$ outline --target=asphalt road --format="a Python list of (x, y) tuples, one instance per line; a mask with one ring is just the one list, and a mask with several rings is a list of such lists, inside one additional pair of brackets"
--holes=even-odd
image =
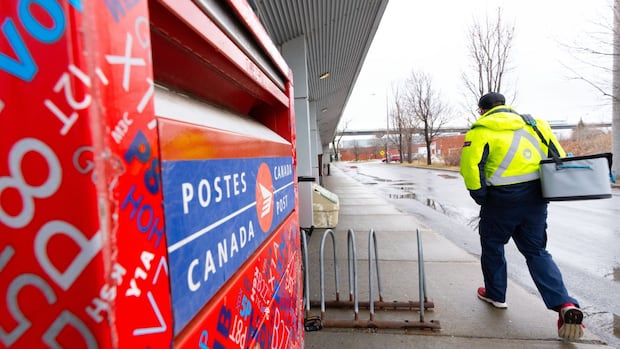
[[(579, 300), (587, 316), (586, 325), (594, 333), (613, 346), (620, 348), (620, 225), (618, 221), (620, 214), (620, 189), (613, 189), (612, 199), (565, 202), (554, 202), (549, 205), (548, 230), (548, 249), (561, 270), (569, 292)], [(479, 257), (480, 251), (477, 229), (477, 218), (479, 207), (469, 196), (461, 177), (457, 172), (425, 169), (375, 162), (351, 163), (338, 164), (344, 171), (374, 191), (380, 192), (392, 201), (403, 212), (417, 217), (424, 225), (449, 239), (470, 253)], [(509, 277), (534, 293), (538, 294), (529, 274), (525, 261), (511, 241), (506, 248), (506, 255), (509, 265)]]

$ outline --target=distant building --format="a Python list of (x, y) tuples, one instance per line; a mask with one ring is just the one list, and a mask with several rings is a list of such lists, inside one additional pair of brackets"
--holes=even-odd
[[(378, 138), (370, 139), (345, 140), (341, 142), (340, 153), (340, 159), (344, 161), (352, 161), (383, 160), (385, 157), (385, 144), (383, 140)], [(464, 139), (464, 134), (453, 134), (436, 137), (430, 147), (432, 156), (441, 161), (443, 157), (450, 158), (456, 155), (460, 160), (460, 152)], [(422, 137), (414, 137), (411, 147), (412, 160), (418, 161), (426, 159), (427, 149)], [(396, 145), (390, 145), (388, 152), (391, 155), (400, 155)], [(409, 152), (404, 151), (403, 158), (403, 162), (407, 162), (407, 153)]]

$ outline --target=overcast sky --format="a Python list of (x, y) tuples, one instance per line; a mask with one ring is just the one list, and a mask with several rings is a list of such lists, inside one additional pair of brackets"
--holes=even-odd
[[(461, 76), (470, 63), (466, 46), (468, 26), (477, 18), (482, 21), (487, 15), (494, 16), (498, 7), (502, 7), (503, 21), (515, 23), (515, 36), (511, 58), (511, 72), (504, 81), (516, 87), (516, 98), (512, 106), (522, 113), (528, 113), (552, 121), (565, 120), (572, 123), (582, 118), (586, 122), (612, 121), (610, 101), (585, 82), (570, 78), (575, 76), (567, 66), (593, 81), (611, 80), (606, 78), (606, 74), (577, 59), (586, 59), (598, 64), (611, 65), (611, 60), (594, 60), (593, 56), (577, 55), (565, 45), (576, 45), (601, 48), (600, 32), (607, 31), (606, 41), (610, 43), (612, 8), (609, 0), (568, 1), (556, 0), (438, 0), (430, 1), (390, 0), (341, 120), (341, 126), (348, 120), (347, 130), (386, 128), (386, 98), (393, 83), (402, 81), (415, 69), (429, 74), (433, 80), (433, 85), (450, 105), (458, 116), (469, 113), (464, 108), (464, 86)], [(456, 124), (466, 125), (464, 116)], [(471, 101), (471, 107), (478, 101)]]

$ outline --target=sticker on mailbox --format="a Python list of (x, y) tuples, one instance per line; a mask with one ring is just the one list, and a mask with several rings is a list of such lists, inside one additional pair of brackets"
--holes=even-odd
[(175, 335), (182, 329), (261, 244), (284, 220), (294, 208), (294, 173), (291, 157), (266, 158), (162, 161), (162, 177), (167, 240), (170, 268), (171, 288), (175, 328)]

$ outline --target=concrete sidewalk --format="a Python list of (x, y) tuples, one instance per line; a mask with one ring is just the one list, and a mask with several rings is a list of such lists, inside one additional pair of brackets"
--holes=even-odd
[[(476, 289), (483, 284), (479, 260), (440, 235), (427, 229), (414, 217), (400, 212), (387, 201), (350, 177), (340, 167), (346, 164), (331, 165), (331, 175), (323, 177), (323, 186), (339, 196), (340, 205), (338, 226), (333, 229), (336, 243), (336, 260), (338, 265), (340, 300), (348, 300), (349, 290), (347, 256), (347, 231), (352, 228), (356, 236), (356, 244), (359, 300), (368, 302), (369, 295), (368, 231), (374, 229), (377, 241), (383, 301), (419, 301), (417, 244), (416, 229), (421, 230), (428, 299), (434, 303), (434, 309), (425, 311), (424, 322), (439, 322), (441, 330), (419, 329), (382, 329), (324, 328), (320, 331), (306, 332), (305, 342), (306, 348), (475, 348), (575, 348), (611, 348), (589, 332), (578, 342), (566, 342), (557, 337), (557, 314), (546, 309), (540, 297), (530, 293), (509, 279), (507, 310), (496, 309), (476, 297)], [(320, 300), (320, 248), (325, 229), (315, 229), (308, 241), (310, 300)], [(335, 294), (332, 239), (327, 235), (325, 241), (325, 299), (335, 300)], [(420, 311), (402, 310), (375, 310), (375, 320), (387, 320), (395, 322), (420, 322)], [(326, 308), (325, 320), (353, 320), (353, 309)], [(359, 308), (359, 320), (369, 320), (369, 310)], [(313, 306), (309, 315), (320, 315), (320, 306)], [(376, 281), (373, 299), (378, 300)]]

